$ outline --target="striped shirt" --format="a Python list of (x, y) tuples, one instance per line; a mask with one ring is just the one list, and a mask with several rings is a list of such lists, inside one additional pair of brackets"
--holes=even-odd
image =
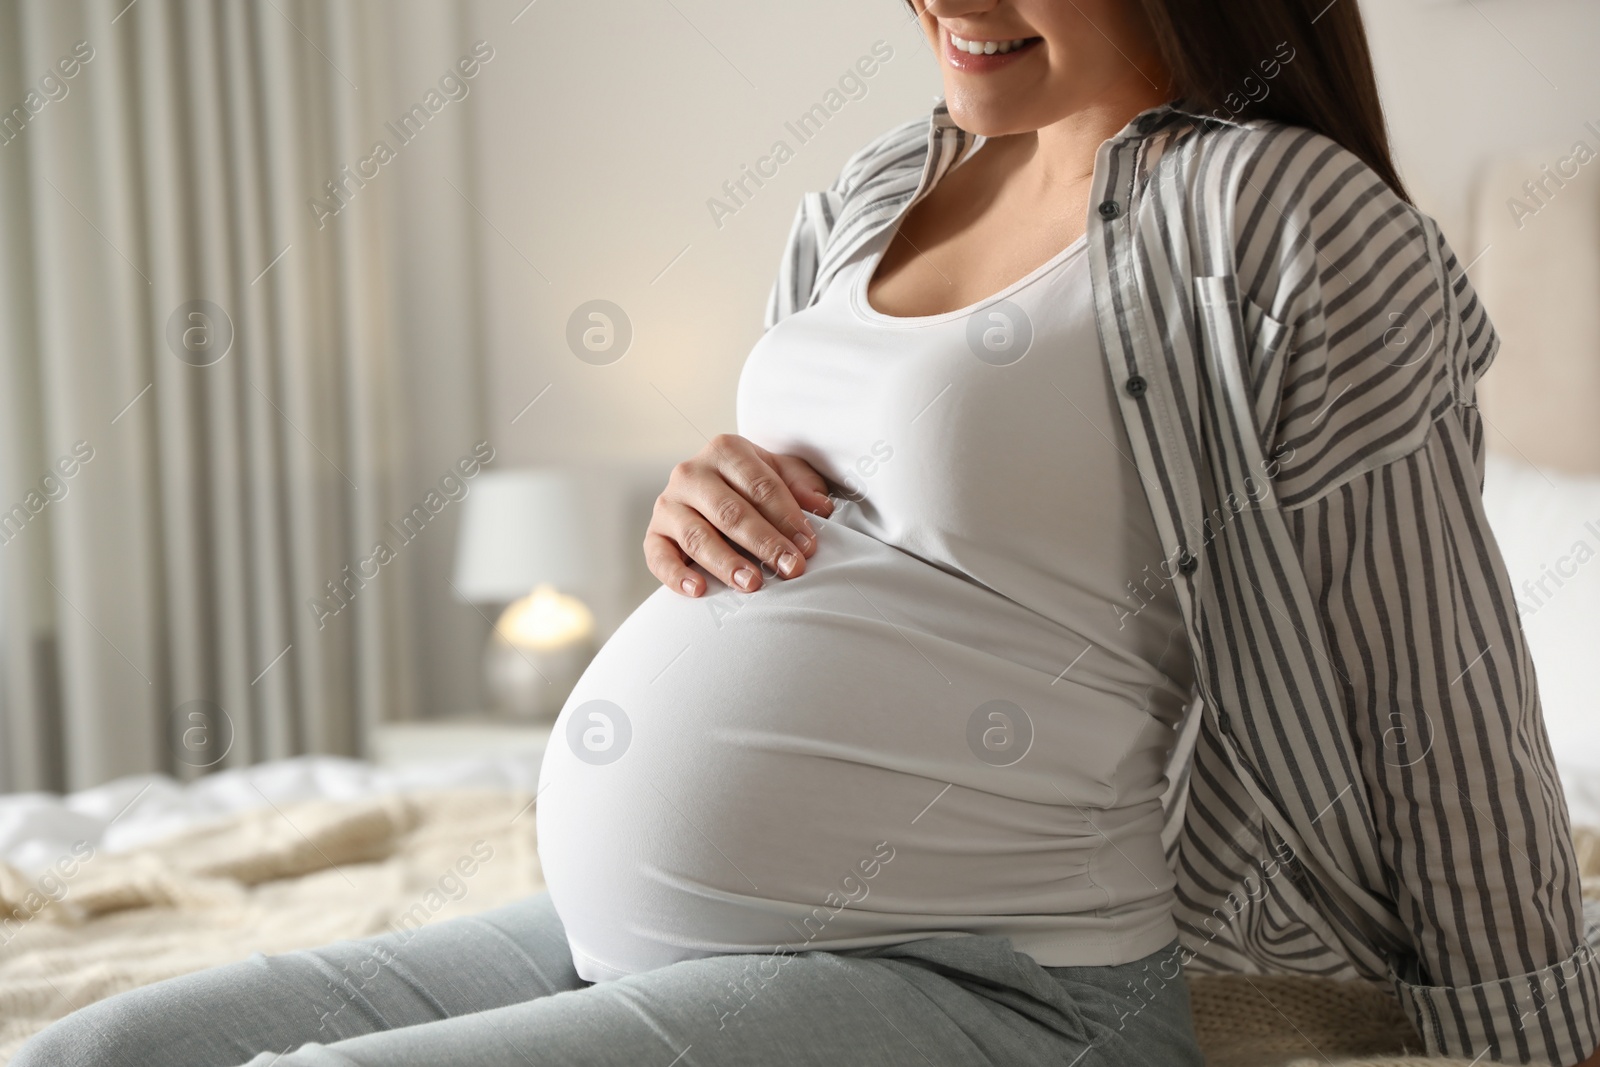
[[(1405, 202), (1353, 154), (1315, 131), (1261, 120), (1219, 122), (1170, 103), (1143, 113), (1097, 151), (1088, 242), (1100, 341), (1166, 557), (1129, 579), (1130, 604), (1162, 582), (1175, 584), (1195, 660), (1195, 700), (1169, 769), (1168, 856), (1177, 880), (1175, 912), (1193, 970), (1304, 973), (1381, 982), (1396, 995), (1431, 1053), (1509, 1062), (1575, 1064), (1600, 1043), (1600, 912), (1585, 913), (1565, 805), (1509, 580), (1482, 508), (1483, 436), (1474, 385), (1497, 353), (1496, 332), (1435, 221)], [(766, 309), (766, 327), (815, 302), (838, 268), (985, 142), (955, 125), (941, 99), (930, 117), (894, 127), (852, 156), (830, 188), (803, 196)]]

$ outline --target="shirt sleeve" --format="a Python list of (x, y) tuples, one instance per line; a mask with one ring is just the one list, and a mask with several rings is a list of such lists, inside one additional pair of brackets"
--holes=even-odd
[(884, 146), (902, 141), (910, 131), (918, 131), (927, 126), (927, 118), (918, 118), (899, 125), (874, 138), (851, 155), (827, 189), (805, 193), (798, 206), (780, 259), (778, 273), (768, 297), (763, 322), (764, 331), (794, 312), (809, 306), (813, 296), (822, 255), (851, 190), (865, 179), (871, 177), (873, 169), (886, 165)]
[(804, 193), (798, 206), (780, 259), (778, 272), (768, 298), (763, 325), (764, 332), (790, 314), (809, 306), (817, 279), (822, 252), (826, 246), (850, 189), (858, 177), (864, 161), (869, 159), (884, 138), (879, 137), (856, 152), (846, 163), (838, 175), (826, 190)]
[(769, 330), (780, 320), (808, 305), (816, 276), (821, 250), (826, 244), (832, 218), (837, 216), (837, 203), (830, 201), (829, 194), (807, 192), (798, 206), (780, 259), (778, 272), (768, 297), (763, 323), (763, 331)]
[[(1410, 951), (1391, 959), (1390, 982), (1430, 1053), (1486, 1062), (1576, 1064), (1600, 1044), (1600, 967), (1596, 913), (1585, 914), (1566, 804), (1543, 720), (1535, 671), (1522, 631), (1510, 580), (1482, 504), (1483, 437), (1474, 384), (1493, 359), (1498, 341), (1462, 269), (1429, 219), (1422, 229), (1440, 284), (1433, 321), (1446, 324), (1439, 339), (1451, 399), (1436, 407), (1419, 447), (1361, 470), (1287, 515), (1339, 681), (1388, 884), (1367, 887), (1390, 903), (1410, 934)], [(1354, 356), (1335, 350), (1327, 357), (1333, 365)]]

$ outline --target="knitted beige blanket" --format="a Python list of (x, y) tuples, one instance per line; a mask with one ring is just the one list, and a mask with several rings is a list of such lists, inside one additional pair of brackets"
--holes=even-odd
[[(404, 916), (408, 925), (481, 911), (541, 889), (530, 795), (500, 791), (442, 791), (271, 807), (182, 833), (139, 851), (114, 856), (97, 854), (59, 866), (56, 878), (32, 881), (0, 863), (0, 914), (14, 917), (0, 927), (0, 1064), (31, 1034), (77, 1007), (134, 987), (262, 952), (274, 953), (382, 932)], [(1418, 1039), (1389, 995), (1365, 985), (1281, 976), (1190, 976), (1198, 1032), (1210, 1067), (1406, 1067), (1468, 1067), (1466, 1061), (1422, 1058)], [(1596, 835), (1584, 833), (1578, 841), (1585, 872), (1600, 872)], [(484, 844), (493, 851), (469, 879), (455, 872), (459, 858), (482, 854)]]

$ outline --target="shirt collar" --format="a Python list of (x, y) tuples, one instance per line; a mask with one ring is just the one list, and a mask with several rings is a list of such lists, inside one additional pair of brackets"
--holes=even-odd
[[(940, 94), (935, 99), (928, 130), (928, 150), (923, 160), (920, 178), (906, 206), (923, 197), (942, 176), (976, 152), (988, 138), (960, 128), (949, 113), (945, 98)], [(1117, 134), (1107, 140), (1113, 142), (1138, 141), (1175, 123), (1185, 124), (1199, 130), (1214, 129), (1218, 125), (1242, 127), (1242, 123), (1216, 115), (1204, 116), (1183, 98), (1162, 104), (1139, 113)]]
[[(1244, 124), (1232, 118), (1225, 118), (1218, 114), (1205, 115), (1185, 99), (1181, 98), (1146, 110), (1133, 118), (1122, 133), (1132, 132), (1142, 134), (1151, 132), (1163, 125), (1163, 120), (1172, 115), (1182, 116), (1200, 126), (1210, 126), (1218, 124), (1242, 128)], [(930, 137), (937, 137), (945, 130), (961, 130), (949, 113), (945, 98), (941, 95), (936, 97), (930, 123)], [(967, 136), (972, 136), (975, 142), (980, 143), (984, 138), (961, 132)]]

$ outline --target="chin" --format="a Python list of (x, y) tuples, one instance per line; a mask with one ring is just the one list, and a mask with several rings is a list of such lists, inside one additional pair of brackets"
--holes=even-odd
[(1025, 102), (1018, 94), (975, 91), (964, 86), (956, 86), (947, 82), (945, 92), (946, 105), (953, 120), (961, 129), (987, 138), (1034, 131), (1043, 126), (1042, 122), (1030, 122), (1025, 113)]

